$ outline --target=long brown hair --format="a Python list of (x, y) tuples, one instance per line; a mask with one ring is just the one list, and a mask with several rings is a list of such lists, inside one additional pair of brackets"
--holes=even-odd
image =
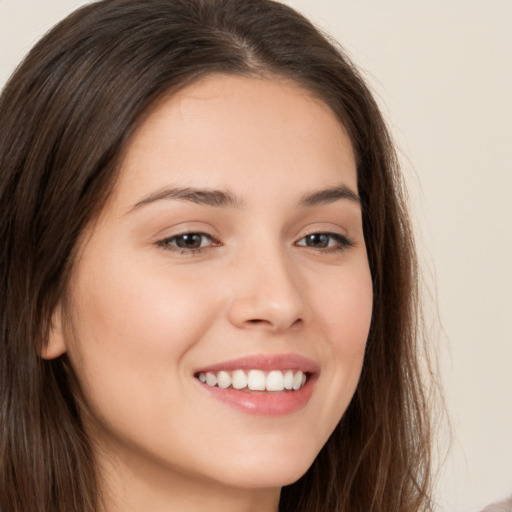
[(359, 193), (362, 201), (364, 230), (374, 289), (373, 315), (361, 379), (349, 408), (309, 470), (300, 480), (282, 489), (280, 512), (413, 512), (430, 509), (430, 422), (427, 396), (422, 381), (418, 354), (416, 257), (396, 157), (386, 126), (367, 86), (344, 53), (294, 10), (272, 0), (104, 0), (81, 8), (59, 24), (36, 45), (7, 84), (0, 99), (0, 288), (1, 337), (0, 352), (0, 506), (3, 512), (90, 512), (99, 508), (100, 499), (90, 443), (82, 424), (71, 368), (65, 356), (49, 362), (38, 357), (48, 335), (53, 310), (65, 291), (80, 234), (105, 202), (115, 182), (120, 152), (148, 109), (161, 97), (208, 73), (279, 76), (300, 85), (330, 106), (348, 131), (357, 157)]

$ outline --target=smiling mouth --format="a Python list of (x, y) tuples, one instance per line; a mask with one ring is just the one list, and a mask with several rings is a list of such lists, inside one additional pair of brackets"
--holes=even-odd
[(283, 353), (285, 354), (261, 354), (249, 355), (226, 361), (216, 363), (207, 367), (197, 368), (193, 374), (198, 384), (208, 395), (225, 404), (250, 415), (269, 417), (285, 416), (300, 411), (307, 405), (314, 391), (320, 372), (320, 365), (313, 360), (297, 354)]
[(311, 373), (292, 369), (265, 371), (256, 369), (246, 370), (238, 369), (231, 371), (224, 370), (207, 372), (199, 372), (195, 376), (200, 382), (207, 386), (249, 392), (292, 392), (297, 391), (304, 387)]

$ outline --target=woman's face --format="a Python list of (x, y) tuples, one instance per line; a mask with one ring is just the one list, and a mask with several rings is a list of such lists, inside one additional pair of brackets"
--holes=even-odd
[(56, 322), (46, 357), (66, 351), (77, 374), (88, 409), (87, 426), (99, 449), (115, 455), (116, 465), (155, 475), (160, 471), (182, 482), (195, 480), (241, 488), (278, 487), (295, 481), (307, 470), (346, 410), (359, 379), (371, 317), (372, 289), (357, 193), (356, 166), (349, 138), (330, 109), (303, 90), (277, 80), (215, 75), (190, 85), (159, 104), (134, 135), (123, 157), (118, 182), (98, 221), (87, 230), (71, 281), (65, 323)]

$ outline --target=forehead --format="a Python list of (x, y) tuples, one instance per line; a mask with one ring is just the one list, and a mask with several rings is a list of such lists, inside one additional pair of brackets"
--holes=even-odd
[(357, 190), (355, 160), (349, 137), (333, 111), (323, 102), (313, 96), (306, 90), (288, 82), (276, 79), (220, 75), (210, 75), (163, 99), (156, 105), (131, 138), (121, 161), (121, 172), (114, 191), (116, 201), (133, 202), (138, 195), (152, 186), (174, 184), (181, 186), (239, 187), (249, 190), (271, 180), (276, 186), (290, 184), (291, 178), (307, 187), (326, 186), (339, 183), (340, 179)]

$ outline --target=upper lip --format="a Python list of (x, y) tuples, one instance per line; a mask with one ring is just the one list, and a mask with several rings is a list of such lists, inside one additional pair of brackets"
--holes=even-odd
[(287, 353), (274, 355), (268, 354), (249, 355), (234, 359), (213, 364), (196, 369), (194, 373), (217, 372), (223, 370), (231, 371), (240, 369), (245, 370), (256, 369), (266, 371), (292, 369), (300, 370), (311, 373), (318, 373), (320, 368), (316, 362), (306, 357), (295, 354)]

